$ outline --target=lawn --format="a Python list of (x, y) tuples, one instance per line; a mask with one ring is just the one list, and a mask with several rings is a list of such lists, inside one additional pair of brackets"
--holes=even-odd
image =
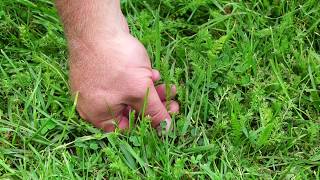
[[(320, 179), (320, 4), (318, 0), (274, 0), (231, 1), (225, 0), (150, 0), (146, 1), (134, 0), (122, 0), (122, 9), (127, 18), (132, 34), (144, 44), (151, 58), (154, 67), (160, 70), (163, 82), (177, 85), (180, 113), (173, 116), (174, 131), (158, 136), (155, 130), (150, 127), (150, 121), (145, 117), (138, 118), (136, 126), (123, 133), (119, 131), (107, 134), (95, 128), (81, 119), (75, 109), (75, 101), (70, 95), (68, 81), (67, 49), (62, 27), (53, 2), (46, 0), (1, 0), (0, 6), (0, 177), (11, 179), (108, 179), (174, 179)], [(129, 114), (133, 122), (135, 111)]]

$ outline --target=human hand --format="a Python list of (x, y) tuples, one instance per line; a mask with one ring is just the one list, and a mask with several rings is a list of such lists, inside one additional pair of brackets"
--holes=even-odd
[[(145, 101), (148, 103), (143, 112), (151, 117), (153, 127), (157, 127), (161, 121), (166, 120), (168, 129), (171, 123), (170, 116), (164, 104), (167, 96), (173, 98), (176, 93), (175, 87), (172, 87), (169, 95), (166, 95), (164, 85), (154, 86), (154, 82), (160, 78), (159, 72), (151, 68), (150, 60), (144, 47), (138, 40), (131, 35), (126, 21), (121, 11), (120, 4), (120, 0), (108, 1), (102, 1), (88, 0), (84, 1), (70, 0), (57, 0), (56, 4), (63, 23), (66, 36), (68, 40), (68, 44), (70, 57), (70, 79), (71, 89), (73, 93), (78, 92), (77, 110), (82, 118), (90, 122), (97, 127), (107, 131), (112, 131), (115, 129), (114, 122), (118, 122), (119, 127), (123, 129), (128, 127), (128, 111), (132, 108), (141, 114)], [(179, 108), (178, 102), (173, 101), (167, 102), (169, 112), (177, 112)]]
[[(132, 108), (139, 112), (143, 111), (142, 110), (145, 99), (148, 105), (145, 108), (145, 115), (149, 115), (152, 121), (152, 126), (157, 127), (161, 121), (165, 120), (167, 123), (167, 130), (170, 126), (171, 122), (170, 116), (168, 112), (177, 112), (179, 108), (178, 103), (171, 100), (168, 104), (168, 111), (165, 106), (166, 100), (165, 85), (154, 86), (154, 82), (160, 79), (160, 75), (158, 71), (152, 69), (148, 55), (143, 45), (136, 39), (127, 32), (123, 32), (111, 37), (106, 37), (102, 35), (95, 36), (89, 40), (80, 40), (82, 39), (69, 40), (70, 58), (70, 80), (72, 92), (79, 92), (77, 108), (80, 115), (83, 119), (87, 120), (97, 127), (109, 132), (115, 129), (114, 122), (118, 122), (119, 128), (123, 129), (129, 127), (128, 118), (128, 110)], [(176, 95), (176, 89), (173, 85), (169, 96), (172, 98)], [(149, 95), (146, 94), (149, 89)]]

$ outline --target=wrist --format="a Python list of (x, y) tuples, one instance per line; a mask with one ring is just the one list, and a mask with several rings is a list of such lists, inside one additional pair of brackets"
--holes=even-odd
[(90, 40), (94, 36), (98, 35), (102, 38), (110, 38), (115, 36), (119, 33), (126, 31), (128, 29), (127, 24), (122, 21), (126, 21), (125, 20), (120, 8), (120, 0), (110, 0), (104, 1), (88, 0), (84, 1), (72, 0), (57, 0), (56, 4), (64, 26), (66, 36), (68, 40), (79, 39), (86, 40)]

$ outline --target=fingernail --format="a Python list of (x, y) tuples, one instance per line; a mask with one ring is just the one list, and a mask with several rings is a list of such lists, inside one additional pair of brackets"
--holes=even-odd
[(176, 85), (172, 85), (172, 87), (171, 87), (173, 91), (176, 91), (177, 89)]
[(157, 128), (157, 132), (158, 136), (161, 136), (162, 134), (162, 128), (160, 124), (159, 126), (157, 126), (156, 130)]
[(166, 125), (166, 131), (168, 132), (170, 129), (171, 125), (171, 121), (169, 119), (165, 119)]
[(164, 120), (166, 124), (166, 130), (164, 131), (161, 125), (161, 123), (156, 127), (158, 135), (160, 136), (169, 131), (170, 130), (171, 122), (169, 119), (166, 119)]

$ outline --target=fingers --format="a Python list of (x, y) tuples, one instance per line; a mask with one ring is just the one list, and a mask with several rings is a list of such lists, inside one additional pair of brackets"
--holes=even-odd
[[(164, 84), (163, 84), (156, 86), (156, 90), (160, 99), (163, 103), (165, 106), (166, 104), (165, 102), (170, 99), (173, 99), (176, 95), (177, 93), (176, 86), (174, 85), (171, 86), (170, 93), (171, 94), (167, 95), (166, 88)], [(131, 107), (127, 105), (123, 112), (123, 116), (124, 116), (128, 117), (130, 110), (131, 112)], [(174, 104), (173, 106), (178, 108), (179, 110), (179, 104), (175, 101), (170, 101), (169, 104), (173, 103)], [(176, 113), (176, 111), (172, 111), (172, 113)], [(167, 96), (169, 96), (169, 99), (167, 99)], [(171, 109), (166, 108), (169, 110)]]
[(121, 129), (123, 130), (129, 128), (129, 122), (127, 117), (121, 114), (117, 117), (113, 119), (101, 121), (94, 124), (97, 127), (105, 131), (106, 132), (113, 132), (115, 129), (117, 124), (120, 130)]
[[(124, 130), (129, 128), (129, 122), (128, 118), (129, 112), (131, 108), (132, 107), (128, 106), (123, 110), (122, 114), (115, 118), (110, 120), (101, 121), (96, 124), (97, 127), (105, 131), (106, 132), (113, 132), (118, 125), (119, 129)], [(163, 120), (168, 120), (167, 123), (171, 123), (170, 119), (171, 119), (169, 115), (165, 112), (164, 113), (164, 109), (160, 109), (158, 114), (156, 113), (152, 113), (151, 111), (147, 111), (146, 114), (151, 116), (152, 121), (152, 125), (155, 127)], [(176, 101), (172, 100), (169, 102), (163, 101), (161, 102), (163, 106), (167, 111), (169, 114), (178, 113), (179, 111), (179, 105)], [(159, 106), (154, 103), (150, 104), (153, 106)], [(170, 127), (169, 125), (171, 124), (167, 124), (168, 129)], [(156, 114), (154, 116), (150, 115), (152, 114)], [(150, 105), (146, 106), (149, 107), (149, 106)], [(155, 110), (153, 111), (158, 111), (156, 110)], [(164, 119), (162, 118), (165, 117)]]
[[(169, 130), (171, 123), (171, 119), (169, 114), (166, 108), (159, 97), (157, 92), (155, 88), (152, 83), (152, 86), (150, 87), (148, 96), (146, 98), (142, 98), (140, 101), (131, 105), (133, 108), (139, 112), (141, 112), (144, 110), (145, 114), (150, 116), (152, 122), (152, 126), (155, 127), (159, 126), (160, 122), (162, 121), (166, 121), (167, 124), (166, 129)], [(146, 106), (143, 110), (145, 102), (144, 104), (144, 102), (146, 99)]]
[[(162, 101), (162, 104), (165, 106), (169, 113), (170, 114), (178, 113), (179, 111), (179, 106), (178, 102), (177, 102), (173, 100), (168, 101), (170, 102), (164, 101)], [(126, 117), (129, 117), (129, 114), (132, 109), (130, 106), (128, 106), (123, 110), (122, 115)]]
[(159, 80), (160, 80), (161, 77), (159, 71), (155, 69), (152, 69), (152, 81), (155, 82)]
[[(124, 109), (122, 113), (115, 118), (111, 120), (106, 120), (98, 122), (95, 126), (102, 129), (107, 132), (111, 132), (115, 130), (117, 124), (120, 129), (127, 129), (129, 126), (129, 122), (128, 117), (131, 107), (140, 112), (143, 110), (144, 101), (146, 100), (147, 104), (145, 108), (145, 115), (150, 115), (152, 122), (152, 127), (158, 127), (161, 121), (167, 121), (167, 131), (169, 128), (171, 123), (171, 119), (169, 113), (177, 113), (179, 110), (179, 104), (175, 101), (171, 101), (168, 103), (166, 103), (167, 98), (173, 99), (176, 94), (176, 87), (172, 86), (168, 93), (166, 90), (166, 86), (163, 84), (154, 87), (153, 84), (149, 90), (149, 94), (147, 98), (141, 98), (138, 103), (130, 104)], [(154, 82), (160, 80), (160, 72), (154, 69), (152, 71), (152, 81)]]
[[(156, 90), (161, 100), (162, 101), (166, 100), (167, 96), (171, 99), (175, 97), (176, 93), (176, 86), (172, 85), (169, 94), (170, 92), (169, 96), (168, 93), (166, 91), (166, 86), (163, 84), (156, 86)], [(158, 70), (154, 69), (152, 69), (152, 81), (155, 82), (159, 80), (160, 80), (161, 76)]]
[(163, 101), (167, 100), (167, 96), (170, 100), (171, 99), (175, 97), (177, 92), (176, 87), (177, 86), (172, 85), (170, 91), (168, 95), (168, 92), (166, 90), (166, 86), (163, 84), (156, 86), (156, 90), (158, 94), (160, 99), (162, 100), (160, 101)]
[(172, 100), (169, 102), (164, 101), (162, 102), (163, 104), (167, 109), (170, 115), (171, 114), (178, 113), (179, 111), (179, 105), (176, 101)]
[(129, 117), (129, 114), (132, 108), (130, 106), (126, 106), (122, 113), (123, 116), (128, 117)]

